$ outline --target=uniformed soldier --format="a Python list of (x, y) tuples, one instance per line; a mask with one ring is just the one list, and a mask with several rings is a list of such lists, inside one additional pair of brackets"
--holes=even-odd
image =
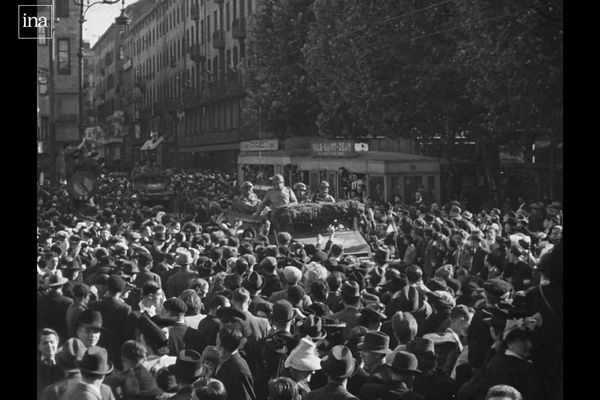
[(310, 202), (310, 197), (305, 184), (301, 182), (299, 182), (293, 185), (295, 194), (297, 198), (299, 203), (303, 203)]
[(285, 186), (283, 175), (277, 174), (272, 179), (273, 183), (273, 187), (269, 189), (254, 215), (259, 215), (262, 210), (267, 206), (269, 206), (273, 209), (283, 207), (298, 202), (296, 197), (292, 189)]
[(334, 203), (336, 202), (335, 198), (328, 193), (330, 184), (326, 181), (322, 181), (320, 184), (319, 188), (319, 192), (317, 193), (313, 196), (313, 200), (314, 202), (323, 203)]
[(248, 214), (256, 212), (257, 208), (260, 203), (260, 201), (256, 195), (253, 191), (253, 186), (251, 182), (245, 180), (240, 187), (241, 191), (240, 197), (234, 202), (233, 206), (233, 210)]

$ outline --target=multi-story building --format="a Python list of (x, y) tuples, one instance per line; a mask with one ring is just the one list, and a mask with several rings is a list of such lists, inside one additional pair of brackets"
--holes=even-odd
[(245, 41), (247, 20), (255, 8), (255, 0), (143, 0), (128, 6), (127, 11), (133, 20), (129, 27), (110, 27), (93, 48), (98, 64), (96, 103), (100, 125), (121, 116), (124, 128), (123, 157), (130, 162), (155, 160), (166, 166), (207, 167), (219, 168), (235, 166), (240, 141), (247, 139), (241, 129), (242, 106), (245, 94), (237, 72), (246, 55)]
[[(50, 129), (50, 105), (49, 86), (53, 84), (55, 100), (55, 142), (57, 153), (57, 161), (59, 165), (65, 161), (61, 160), (63, 146), (69, 143), (76, 143), (80, 142), (79, 125), (79, 109), (78, 60), (77, 56), (79, 44), (79, 9), (72, 0), (39, 0), (38, 5), (49, 5), (54, 4), (54, 32), (40, 32), (40, 37), (53, 37), (53, 40), (39, 38), (37, 47), (39, 108), (38, 119), (38, 150), (47, 155), (49, 151)], [(50, 17), (48, 7), (40, 7), (38, 16)], [(50, 76), (50, 53), (53, 49), (54, 72)], [(47, 169), (51, 163), (46, 164)]]
[[(133, 130), (132, 122), (133, 112), (131, 108), (133, 84), (133, 79), (131, 75), (132, 60), (126, 50), (126, 40), (131, 27), (118, 25), (114, 22), (93, 46), (95, 86), (93, 103), (95, 107), (98, 127), (96, 141), (96, 148), (109, 162), (119, 164), (127, 161), (128, 157), (126, 152), (128, 140)], [(127, 7), (126, 12), (134, 21), (148, 9), (159, 0), (141, 0)]]

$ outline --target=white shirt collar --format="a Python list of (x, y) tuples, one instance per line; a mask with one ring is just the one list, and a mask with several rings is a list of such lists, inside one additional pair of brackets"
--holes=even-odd
[(148, 313), (150, 317), (154, 317), (157, 313), (157, 311), (156, 306), (152, 305), (149, 308), (144, 305), (142, 301), (141, 300), (138, 304), (141, 313), (147, 312)]

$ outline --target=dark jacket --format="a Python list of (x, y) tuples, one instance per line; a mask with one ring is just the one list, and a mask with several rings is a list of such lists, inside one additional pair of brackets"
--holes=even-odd
[[(358, 400), (358, 397), (353, 395), (345, 389), (342, 385), (333, 382), (329, 382), (323, 387), (315, 390), (303, 396), (302, 400)], [(366, 399), (370, 397), (365, 397)]]
[(131, 307), (122, 301), (112, 297), (109, 297), (89, 305), (90, 308), (98, 311), (102, 314), (103, 322), (103, 327), (107, 329), (102, 333), (98, 346), (106, 348), (110, 361), (114, 363), (117, 368), (121, 368), (120, 349), (123, 343), (128, 340), (134, 339), (134, 324), (131, 315)]
[[(40, 399), (43, 400), (59, 400), (63, 394), (67, 392), (70, 388), (76, 385), (81, 381), (81, 376), (80, 372), (74, 372), (76, 373), (71, 373), (64, 379), (46, 387), (42, 392)], [(101, 384), (100, 392), (101, 392), (103, 400), (114, 400), (115, 398), (111, 389), (107, 384)]]
[(62, 369), (55, 364), (51, 365), (42, 364), (41, 360), (39, 358), (37, 361), (37, 389), (38, 399), (40, 394), (44, 388), (59, 381), (63, 379), (64, 375)]
[(491, 360), (487, 366), (489, 381), (489, 387), (500, 384), (509, 385), (515, 388), (522, 394), (524, 399), (528, 399), (530, 393), (532, 381), (532, 363), (513, 356), (503, 354), (497, 355)]
[(425, 400), (425, 397), (412, 391), (403, 383), (387, 382), (389, 383), (371, 384), (364, 385), (361, 391), (360, 399), (363, 400), (371, 399), (376, 400)]
[(413, 385), (413, 391), (423, 396), (428, 400), (450, 400), (455, 398), (458, 388), (454, 380), (451, 379), (449, 375), (439, 369), (428, 371), (416, 376)]
[(238, 352), (222, 363), (218, 369), (215, 378), (223, 383), (227, 392), (228, 399), (245, 400), (256, 400), (253, 378), (247, 363), (240, 355)]
[(220, 328), (219, 320), (216, 316), (208, 315), (200, 321), (198, 325), (197, 330), (201, 336), (205, 338), (206, 345), (216, 345), (216, 340), (218, 332)]
[(265, 278), (265, 284), (260, 294), (266, 298), (269, 298), (273, 293), (279, 291), (283, 289), (283, 284), (282, 286), (281, 280), (278, 275), (274, 274), (272, 275), (267, 275), (263, 278)]
[(66, 314), (69, 307), (74, 301), (56, 291), (52, 291), (38, 299), (37, 306), (37, 321), (38, 319), (37, 330), (39, 331), (44, 328), (49, 328), (55, 330), (59, 336), (59, 342), (63, 343), (67, 338)]

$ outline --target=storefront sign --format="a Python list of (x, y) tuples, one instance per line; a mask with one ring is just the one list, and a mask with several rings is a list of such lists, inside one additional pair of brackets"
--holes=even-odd
[(252, 140), (250, 141), (245, 141), (240, 143), (240, 150), (249, 152), (256, 151), (278, 151), (278, 140)]
[(355, 156), (356, 154), (353, 141), (311, 141), (311, 151), (313, 156), (338, 157), (342, 157)]

